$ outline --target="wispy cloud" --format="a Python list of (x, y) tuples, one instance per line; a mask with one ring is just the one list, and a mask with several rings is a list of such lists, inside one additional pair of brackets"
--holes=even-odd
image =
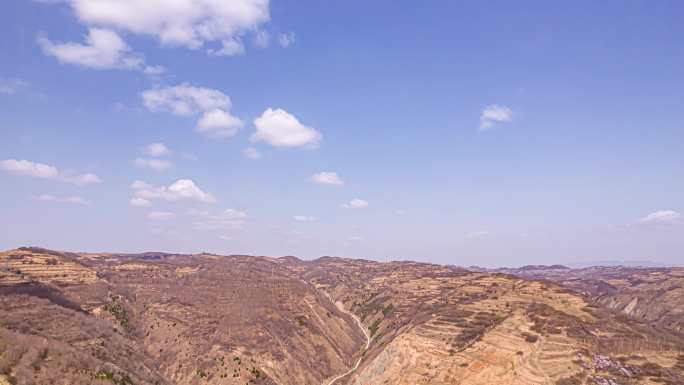
[(62, 63), (77, 65), (85, 68), (96, 69), (117, 69), (138, 70), (149, 75), (159, 75), (166, 70), (160, 65), (147, 66), (142, 55), (134, 52), (121, 38), (117, 33), (109, 29), (95, 28), (90, 28), (84, 43), (62, 42), (54, 42), (50, 40), (42, 33), (38, 35), (37, 41), (44, 54), (54, 57)]
[(0, 169), (15, 175), (28, 176), (38, 178), (45, 179), (74, 184), (78, 186), (84, 186), (92, 184), (101, 183), (100, 179), (97, 175), (90, 173), (79, 173), (72, 170), (60, 170), (53, 166), (45, 164), (24, 160), (7, 159), (0, 161)]
[(27, 84), (24, 80), (17, 78), (9, 78), (11, 79), (4, 78), (0, 78), (0, 94), (14, 94), (23, 88), (27, 86)]
[(247, 221), (247, 215), (245, 212), (233, 209), (227, 209), (218, 214), (212, 214), (207, 211), (199, 210), (191, 210), (189, 214), (198, 218), (193, 223), (193, 227), (197, 230), (239, 230), (243, 229)]
[(344, 185), (344, 181), (341, 178), (336, 172), (326, 171), (322, 171), (311, 176), (311, 181), (316, 184), (337, 185), (339, 186)]
[(153, 157), (159, 157), (168, 156), (173, 153), (165, 144), (161, 142), (153, 143), (148, 145), (142, 150), (144, 154)]
[(363, 209), (369, 207), (369, 203), (367, 201), (360, 199), (356, 198), (346, 203), (341, 204), (340, 206), (341, 208), (350, 209)]
[(167, 170), (172, 166), (171, 162), (165, 160), (152, 158), (148, 159), (144, 158), (135, 158), (134, 163), (137, 167), (151, 169), (151, 170), (159, 172)]
[(494, 124), (497, 123), (510, 122), (513, 118), (513, 111), (508, 107), (494, 104), (485, 107), (480, 116), (480, 121), (479, 130), (484, 131), (493, 128)]
[(177, 215), (171, 212), (158, 211), (154, 211), (147, 214), (147, 218), (153, 220), (170, 220), (175, 218), (176, 216)]
[(129, 202), (130, 205), (136, 207), (148, 207), (152, 206), (152, 202), (146, 199), (135, 197), (137, 198), (132, 198)]
[(316, 218), (312, 216), (309, 216), (297, 215), (292, 218), (296, 221), (303, 222), (315, 222), (316, 220)]
[(650, 224), (661, 224), (659, 225), (668, 224), (673, 224), (678, 223), (681, 216), (678, 212), (671, 210), (660, 210), (649, 214), (639, 220), (639, 224), (647, 225)]
[(248, 147), (243, 150), (243, 155), (248, 158), (254, 160), (262, 158), (262, 154), (256, 149), (252, 147)]
[(59, 197), (47, 194), (43, 194), (38, 196), (34, 197), (34, 200), (45, 202), (67, 203), (71, 204), (86, 205), (90, 205), (91, 202), (79, 196), (75, 196)]
[(281, 47), (286, 48), (295, 43), (296, 38), (294, 32), (290, 32), (288, 33), (283, 33), (279, 34), (278, 39), (278, 43), (279, 43)]

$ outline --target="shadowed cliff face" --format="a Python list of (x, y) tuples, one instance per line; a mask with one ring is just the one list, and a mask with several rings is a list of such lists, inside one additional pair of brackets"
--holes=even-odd
[[(336, 258), (302, 261), (292, 257), (285, 258), (149, 253), (135, 255), (62, 253), (40, 249), (19, 249), (0, 253), (0, 383), (139, 384), (391, 384), (684, 384), (684, 342), (675, 329), (655, 328), (652, 321), (638, 318), (646, 300), (679, 278), (675, 269), (638, 272), (640, 279), (586, 272), (561, 279), (570, 269), (552, 268), (546, 277), (539, 276), (540, 266), (517, 272), (474, 272), (458, 268), (411, 262), (384, 263)], [(677, 309), (683, 305), (680, 296), (658, 295), (661, 302)], [(555, 277), (557, 282), (536, 279)]]

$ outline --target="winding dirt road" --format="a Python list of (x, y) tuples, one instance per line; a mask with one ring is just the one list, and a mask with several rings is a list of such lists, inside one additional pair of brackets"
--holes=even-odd
[[(339, 302), (335, 302), (336, 307), (341, 311), (351, 316), (354, 320), (366, 338), (366, 345), (362, 352), (363, 353), (370, 347), (371, 337), (369, 333), (364, 326), (360, 320), (356, 315), (344, 308), (344, 306)], [(362, 360), (363, 355), (361, 355), (353, 367), (346, 372), (335, 377), (328, 381), (323, 383), (323, 385), (332, 385), (339, 380), (349, 375), (355, 371), (359, 366)], [(332, 300), (326, 292), (322, 291), (322, 292), (332, 303)]]

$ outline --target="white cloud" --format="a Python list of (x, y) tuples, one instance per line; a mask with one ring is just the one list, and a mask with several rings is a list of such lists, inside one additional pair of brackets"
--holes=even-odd
[(638, 223), (645, 224), (671, 224), (676, 222), (682, 217), (678, 212), (671, 210), (661, 210), (649, 214), (641, 219)]
[(20, 79), (16, 78), (8, 79), (4, 78), (0, 78), (0, 94), (13, 94), (17, 92), (21, 89), (27, 86), (26, 82)]
[(143, 152), (148, 155), (154, 157), (158, 157), (167, 156), (172, 154), (172, 151), (163, 143), (159, 142), (150, 144), (143, 149)]
[(130, 48), (119, 36), (116, 32), (110, 30), (97, 28), (90, 28), (84, 44), (53, 42), (41, 33), (38, 37), (37, 41), (45, 55), (53, 56), (63, 63), (78, 65), (86, 68), (97, 69), (119, 69), (140, 70), (153, 73), (161, 71), (163, 66), (146, 67), (142, 56), (133, 52)]
[(297, 118), (284, 110), (268, 108), (262, 115), (254, 120), (256, 131), (251, 138), (252, 141), (263, 141), (275, 147), (302, 147), (311, 149), (318, 147), (323, 136), (313, 128), (301, 124)]
[(79, 174), (72, 170), (59, 171), (56, 167), (40, 163), (37, 163), (26, 160), (7, 159), (0, 161), (0, 169), (4, 170), (9, 173), (17, 175), (28, 176), (74, 184), (78, 186), (83, 186), (91, 184), (100, 183), (101, 181), (97, 175), (91, 173)]
[(161, 88), (157, 88), (144, 91), (141, 95), (143, 103), (148, 110), (157, 112), (162, 111), (171, 113), (178, 116), (190, 116), (202, 114), (196, 125), (196, 131), (211, 137), (223, 138), (233, 136), (245, 125), (240, 119), (230, 114), (231, 102), (229, 96), (215, 89), (192, 86), (186, 83), (180, 85)]
[[(230, 42), (247, 32), (256, 30), (270, 19), (268, 0), (232, 0), (228, 1), (206, 0), (141, 0), (64, 0), (70, 5), (79, 21), (85, 25), (104, 27), (136, 34), (153, 36), (166, 46), (181, 46), (193, 49), (198, 49), (209, 44), (225, 46), (226, 42)], [(217, 52), (210, 47), (206, 51)]]
[(154, 65), (150, 66), (145, 66), (143, 70), (145, 74), (153, 76), (157, 76), (162, 74), (166, 72), (166, 68), (160, 65)]
[(294, 216), (293, 219), (300, 222), (315, 222), (316, 220), (316, 218), (312, 216), (308, 216), (296, 215), (298, 216)]
[(353, 242), (357, 242), (364, 241), (365, 239), (364, 237), (360, 236), (351, 236), (347, 238), (347, 240)]
[(45, 202), (69, 203), (72, 204), (89, 205), (90, 202), (81, 197), (75, 196), (62, 197), (58, 197), (51, 195), (47, 194), (43, 194), (34, 198), (35, 200)]
[(501, 106), (494, 104), (486, 107), (482, 112), (480, 118), (480, 123), (479, 130), (482, 131), (492, 128), (495, 123), (510, 122), (513, 118), (513, 112), (510, 108), (505, 106)]
[(131, 206), (140, 207), (150, 207), (152, 204), (149, 200), (135, 197), (136, 198), (132, 198), (129, 202)]
[(318, 173), (311, 176), (311, 181), (318, 184), (339, 185), (344, 185), (344, 181), (339, 177), (337, 173), (327, 171), (323, 171)]
[(244, 125), (241, 120), (220, 109), (216, 109), (205, 112), (197, 123), (197, 132), (213, 137), (230, 137), (236, 134)]
[(267, 31), (263, 30), (261, 30), (256, 33), (254, 40), (255, 45), (261, 48), (265, 48), (269, 45), (270, 41), (270, 35)]
[(169, 220), (174, 218), (177, 216), (173, 213), (169, 212), (158, 211), (154, 211), (147, 214), (147, 218), (149, 219), (156, 220)]
[(221, 48), (217, 49), (208, 49), (207, 51), (210, 55), (215, 56), (233, 56), (242, 55), (245, 53), (245, 49), (241, 39), (237, 38), (233, 38), (222, 41)]
[(360, 199), (356, 198), (346, 203), (341, 204), (340, 207), (344, 208), (353, 209), (361, 209), (369, 207), (369, 203), (367, 201)]
[(156, 200), (176, 201), (187, 200), (196, 201), (206, 203), (215, 203), (216, 199), (212, 195), (201, 190), (192, 180), (186, 179), (179, 179), (169, 186), (155, 186), (142, 181), (135, 181), (131, 186), (135, 191), (135, 197), (144, 199), (149, 201)]
[(289, 47), (290, 45), (294, 44), (295, 40), (296, 40), (294, 32), (290, 32), (288, 33), (284, 33), (279, 35), (278, 37), (278, 41), (281, 46), (285, 48)]
[(135, 158), (134, 163), (137, 167), (146, 168), (159, 172), (164, 171), (170, 168), (172, 164), (168, 160), (157, 159), (151, 158), (153, 159)]
[(199, 219), (193, 223), (193, 227), (198, 230), (241, 230), (246, 223), (247, 217), (247, 213), (233, 209), (228, 209), (221, 213), (214, 215), (208, 212), (195, 210), (191, 215), (199, 217)]
[(252, 147), (248, 147), (243, 150), (243, 155), (248, 158), (254, 160), (259, 159), (263, 156), (262, 155), (259, 151)]
[(194, 87), (187, 83), (183, 83), (176, 86), (172, 86), (147, 90), (141, 94), (145, 107), (152, 111), (165, 111), (180, 116), (191, 116), (199, 113), (216, 109), (221, 109), (228, 110), (231, 106), (231, 102), (229, 97), (220, 91), (214, 89), (199, 87)]

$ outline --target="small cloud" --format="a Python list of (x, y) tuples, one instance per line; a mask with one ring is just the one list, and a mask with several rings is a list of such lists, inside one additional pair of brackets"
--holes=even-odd
[(91, 203), (83, 198), (76, 196), (62, 197), (58, 197), (51, 195), (47, 194), (43, 194), (34, 198), (35, 200), (45, 202), (68, 203), (73, 204), (86, 205), (90, 205)]
[(364, 241), (365, 239), (364, 237), (360, 236), (351, 236), (347, 238), (348, 241), (357, 242)]
[(263, 156), (262, 155), (259, 151), (252, 147), (248, 147), (243, 150), (243, 155), (248, 158), (254, 160), (259, 159)]
[(493, 128), (493, 124), (497, 123), (510, 122), (513, 118), (513, 112), (510, 108), (505, 106), (501, 106), (494, 104), (486, 107), (482, 112), (480, 118), (480, 122), (479, 131), (484, 131)]
[(153, 76), (157, 76), (162, 74), (166, 72), (166, 68), (160, 65), (154, 65), (152, 66), (147, 66), (142, 70), (145, 74)]
[(153, 159), (155, 158), (149, 159), (138, 158), (134, 160), (134, 164), (138, 167), (143, 168), (147, 168), (159, 172), (164, 171), (170, 168), (172, 164), (168, 161), (160, 159)]
[(97, 175), (90, 173), (81, 174), (71, 170), (66, 170), (62, 171), (53, 166), (45, 164), (24, 160), (7, 159), (0, 161), (0, 169), (15, 175), (27, 176), (58, 181), (83, 186), (91, 184), (101, 183), (100, 179)]
[(143, 153), (149, 156), (154, 157), (161, 157), (171, 155), (172, 152), (164, 143), (158, 142), (150, 144), (143, 149)]
[(64, 43), (51, 41), (42, 33), (38, 35), (37, 41), (45, 55), (53, 56), (62, 63), (72, 64), (91, 69), (118, 69), (137, 70), (147, 74), (157, 75), (164, 71), (162, 66), (147, 66), (142, 55), (133, 52), (117, 33), (111, 30), (99, 28), (89, 28), (84, 44), (70, 42)]
[(158, 211), (154, 211), (156, 212), (151, 212), (147, 214), (147, 218), (153, 220), (170, 220), (175, 218), (177, 216), (173, 213), (169, 212)]
[(132, 198), (129, 202), (130, 205), (136, 207), (149, 207), (153, 204), (149, 200), (141, 198)]
[(212, 56), (236, 56), (245, 54), (245, 49), (241, 39), (237, 37), (233, 37), (235, 38), (226, 39), (221, 42), (221, 49), (215, 49), (211, 48), (207, 50), (207, 53)]
[(188, 200), (206, 203), (215, 203), (216, 201), (212, 194), (204, 192), (192, 180), (186, 179), (179, 179), (169, 186), (155, 186), (139, 180), (133, 182), (131, 188), (135, 190), (135, 197), (144, 199), (149, 201), (156, 200), (177, 201), (184, 200)]
[(223, 240), (229, 241), (234, 239), (233, 238), (233, 237), (229, 235), (221, 235), (219, 238)]
[(240, 119), (221, 109), (213, 109), (215, 110), (206, 111), (201, 117), (197, 123), (196, 130), (198, 132), (214, 138), (227, 138), (235, 135), (239, 130), (243, 128), (244, 124)]
[(275, 109), (269, 108), (253, 121), (257, 131), (249, 138), (253, 142), (263, 141), (275, 147), (301, 147), (307, 149), (313, 149), (318, 148), (322, 139), (322, 135), (316, 130), (303, 124), (293, 115), (282, 109)]
[(0, 94), (14, 94), (24, 88), (28, 85), (26, 82), (21, 79), (17, 78), (5, 79), (7, 78), (0, 78)]
[(297, 215), (292, 218), (296, 221), (303, 222), (315, 222), (316, 220), (316, 218), (312, 216), (307, 216)]
[(678, 212), (671, 210), (661, 210), (649, 214), (641, 219), (640, 218), (639, 224), (672, 224), (677, 222), (682, 217)]
[(199, 218), (193, 223), (193, 228), (197, 230), (241, 230), (245, 225), (248, 217), (245, 212), (233, 209), (228, 209), (219, 214), (212, 214), (207, 211), (195, 210), (190, 214)]
[(288, 33), (283, 33), (278, 36), (278, 41), (280, 45), (284, 48), (286, 48), (295, 43), (295, 36), (294, 32), (290, 32)]
[(263, 30), (259, 30), (256, 34), (254, 40), (255, 45), (260, 48), (265, 48), (269, 45), (270, 41), (270, 35), (267, 31)]
[(149, 110), (155, 112), (163, 111), (171, 113), (178, 116), (190, 116), (195, 115), (201, 112), (221, 109), (228, 110), (231, 106), (231, 101), (229, 97), (220, 91), (213, 89), (201, 87), (196, 87), (186, 83), (180, 85), (150, 89), (142, 92), (141, 96), (145, 107)]
[(340, 205), (341, 208), (352, 209), (361, 209), (369, 207), (369, 203), (367, 201), (360, 199), (356, 198), (358, 199), (353, 199), (347, 203), (344, 203)]
[(344, 182), (339, 176), (336, 172), (323, 171), (313, 175), (310, 178), (313, 183), (321, 184), (334, 185), (344, 185)]
[(234, 135), (245, 125), (242, 121), (230, 113), (231, 103), (229, 96), (217, 90), (203, 87), (195, 87), (184, 83), (176, 86), (150, 89), (142, 92), (141, 96), (145, 107), (150, 111), (157, 112), (163, 111), (179, 116), (187, 117), (201, 115), (196, 124), (196, 131), (207, 136), (217, 138), (226, 138)]

